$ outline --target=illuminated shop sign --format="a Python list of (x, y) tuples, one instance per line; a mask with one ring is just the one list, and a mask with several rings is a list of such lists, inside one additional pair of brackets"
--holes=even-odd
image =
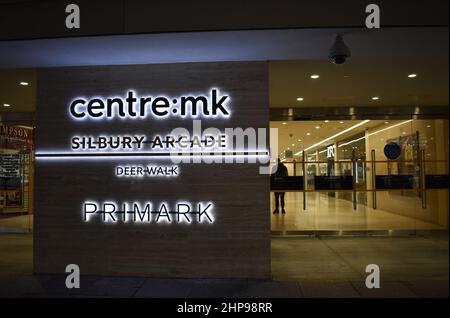
[(327, 158), (334, 158), (335, 150), (335, 149), (334, 145), (331, 145), (326, 148), (327, 154)]
[(219, 89), (211, 89), (209, 94), (201, 95), (190, 95), (180, 96), (172, 98), (167, 96), (138, 96), (137, 92), (130, 90), (125, 94), (125, 97), (113, 97), (105, 98), (101, 97), (85, 98), (80, 97), (71, 101), (69, 109), (70, 115), (74, 118), (79, 120), (92, 119), (108, 119), (117, 118), (144, 119), (149, 117), (157, 119), (171, 116), (184, 118), (185, 117), (228, 117), (230, 114), (227, 104), (230, 96), (220, 94)]
[(25, 128), (17, 126), (12, 126), (0, 125), (0, 136), (5, 136), (13, 138), (21, 139), (26, 140), (31, 140), (32, 138), (32, 129), (30, 128)]
[(226, 134), (219, 134), (217, 135), (190, 136), (184, 135), (180, 136), (170, 135), (161, 136), (157, 135), (152, 137), (143, 135), (97, 136), (75, 136), (71, 138), (71, 150), (77, 150), (136, 150), (153, 149), (180, 150), (184, 149), (188, 150), (196, 148), (206, 149), (215, 147), (222, 148), (226, 147)]
[(161, 166), (149, 165), (145, 166), (141, 165), (122, 165), (116, 167), (115, 172), (116, 176), (123, 177), (156, 177), (160, 176), (165, 177), (171, 177), (178, 176), (179, 172), (179, 165), (167, 166)]
[[(37, 151), (36, 159), (57, 160), (90, 160), (121, 159), (125, 161), (111, 166), (118, 182), (125, 182), (127, 178), (154, 179), (180, 177), (180, 163), (212, 163), (225, 161), (226, 163), (251, 161), (268, 154), (267, 150), (261, 151), (248, 150), (245, 146), (245, 140), (250, 145), (265, 148), (266, 138), (265, 131), (257, 136), (256, 129), (228, 128), (220, 129), (213, 127), (202, 129), (200, 119), (222, 119), (231, 117), (230, 97), (214, 87), (205, 94), (187, 94), (175, 97), (139, 95), (135, 90), (127, 90), (122, 97), (77, 97), (69, 100), (68, 113), (71, 120), (91, 122), (92, 125), (101, 124), (97, 122), (120, 119), (113, 124), (118, 125), (122, 122), (147, 119), (149, 123), (144, 128), (142, 124), (136, 126), (139, 130), (118, 134), (105, 132), (97, 135), (79, 132), (70, 136), (66, 149), (52, 149)], [(91, 200), (84, 199), (81, 208), (83, 222), (126, 223), (214, 223), (213, 202), (192, 202), (180, 201), (168, 204), (164, 201), (158, 203), (131, 201), (120, 203), (113, 200), (105, 200), (101, 203)], [(152, 130), (151, 120), (168, 119), (192, 119), (192, 132), (184, 127), (177, 127), (166, 133), (155, 134)], [(131, 159), (146, 160), (171, 159), (171, 164), (141, 163), (131, 163)]]
[(212, 214), (213, 206), (211, 202), (206, 203), (200, 202), (193, 204), (189, 202), (179, 202), (173, 205), (163, 202), (159, 204), (154, 204), (150, 202), (140, 202), (136, 201), (119, 203), (108, 201), (102, 203), (98, 203), (94, 201), (85, 201), (82, 206), (82, 217), (85, 222), (98, 221), (108, 223), (125, 223), (129, 222), (136, 223), (203, 223), (213, 223), (214, 219)]
[[(111, 134), (89, 135), (77, 134), (70, 137), (68, 149), (54, 149), (38, 150), (35, 154), (36, 160), (102, 160), (126, 158), (142, 160), (147, 158), (158, 159), (171, 159), (175, 165), (183, 159), (183, 163), (201, 163), (203, 159), (211, 163), (211, 159), (216, 163), (233, 163), (233, 159), (240, 163), (247, 158), (251, 163), (257, 160), (267, 160), (269, 153), (265, 148), (266, 137), (264, 128), (258, 128), (258, 134), (254, 128), (226, 128), (222, 130), (212, 127), (202, 130), (201, 120), (192, 119), (193, 128), (192, 132), (183, 127), (176, 128), (166, 135), (136, 134), (125, 134), (115, 135)], [(162, 96), (140, 96), (133, 90), (128, 90), (124, 97), (105, 97), (75, 98), (70, 100), (68, 107), (70, 118), (77, 120), (96, 120), (117, 118), (134, 120), (138, 118), (163, 118), (171, 115), (185, 117), (212, 117), (218, 119), (231, 116), (229, 104), (231, 97), (220, 92), (218, 88), (211, 88), (208, 94), (188, 94), (173, 98)], [(246, 139), (249, 146), (245, 147)]]

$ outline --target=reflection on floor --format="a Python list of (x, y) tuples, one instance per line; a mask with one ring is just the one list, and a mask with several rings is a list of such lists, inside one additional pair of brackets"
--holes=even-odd
[[(33, 247), (32, 234), (0, 234), (0, 297), (191, 297), (195, 298), (210, 297), (222, 298), (227, 297), (277, 298), (320, 297), (448, 297), (449, 260), (448, 255), (448, 233), (433, 233), (428, 236), (388, 237), (342, 237), (336, 238), (284, 237), (272, 238), (271, 251), (273, 280), (229, 279), (165, 279), (138, 277), (86, 276), (81, 275), (81, 289), (66, 289), (64, 283), (67, 274), (33, 275)], [(380, 266), (381, 274), (381, 289), (369, 289), (365, 287), (366, 274), (365, 269), (368, 264), (376, 264)]]
[[(426, 229), (444, 229), (438, 225), (426, 222), (416, 219), (414, 216), (415, 211), (411, 211), (411, 217), (399, 215), (378, 209), (375, 210), (362, 204), (358, 204), (357, 209), (353, 210), (352, 202), (347, 200), (331, 197), (326, 193), (307, 193), (307, 209), (303, 211), (303, 194), (300, 192), (286, 192), (286, 214), (272, 214), (271, 219), (271, 231), (299, 231), (324, 230), (328, 231), (345, 230), (403, 230)], [(271, 197), (271, 214), (275, 207), (274, 196), (272, 192)]]
[(7, 231), (12, 230), (10, 231), (16, 230), (20, 232), (25, 231), (29, 231), (33, 226), (33, 215), (18, 215), (20, 216), (15, 216), (1, 217), (0, 220), (0, 231), (5, 230), (3, 231)]

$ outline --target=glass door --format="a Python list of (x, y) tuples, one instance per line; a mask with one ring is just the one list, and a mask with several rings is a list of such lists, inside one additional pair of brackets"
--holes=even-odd
[[(271, 209), (276, 210), (276, 200), (281, 197), (274, 192), (284, 193), (286, 214), (272, 214), (272, 231), (329, 231), (337, 233), (348, 231), (402, 231), (413, 232), (424, 229), (448, 229), (448, 120), (374, 120), (324, 121), (277, 123), (272, 121), (271, 126), (280, 129), (279, 152), (281, 161), (287, 168), (289, 176), (277, 181), (272, 178)], [(288, 144), (289, 152), (282, 151)], [(281, 139), (288, 137), (287, 142)]]

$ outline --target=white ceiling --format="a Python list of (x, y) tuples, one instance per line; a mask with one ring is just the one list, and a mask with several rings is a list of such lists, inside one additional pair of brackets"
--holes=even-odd
[(441, 57), (448, 58), (448, 28), (438, 27), (428, 28), (382, 28), (377, 30), (359, 29), (308, 29), (199, 32), (106, 36), (32, 40), (24, 41), (8, 41), (0, 42), (0, 68), (22, 68), (91, 65), (104, 65), (219, 61), (280, 60), (297, 60), (326, 59), (330, 47), (337, 32), (345, 34), (345, 41), (351, 48), (353, 59), (435, 59)]
[[(218, 61), (269, 60), (270, 108), (280, 107), (379, 106), (423, 106), (448, 105), (448, 28), (383, 28), (377, 31), (356, 29), (309, 29), (210, 32), (89, 37), (0, 42), (0, 112), (35, 111), (36, 80), (35, 68), (63, 66)], [(339, 66), (331, 64), (327, 59), (328, 50), (337, 31), (345, 34), (344, 38), (352, 53), (352, 57), (346, 64)], [(30, 85), (24, 88), (17, 83), (23, 80), (29, 81)], [(311, 80), (309, 76), (314, 73), (320, 74), (320, 79)], [(407, 79), (408, 73), (418, 73), (418, 78)], [(371, 96), (380, 96), (378, 101), (371, 100)], [(298, 96), (305, 98), (302, 102), (295, 101)], [(9, 108), (2, 107), (3, 103), (12, 104)]]

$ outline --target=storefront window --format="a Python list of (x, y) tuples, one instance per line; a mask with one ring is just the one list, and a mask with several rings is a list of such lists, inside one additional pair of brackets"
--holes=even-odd
[(32, 225), (31, 218), (33, 211), (33, 127), (19, 126), (0, 125), (0, 229), (15, 230), (30, 230)]
[[(306, 149), (304, 166), (300, 156), (297, 157), (297, 175), (301, 175), (304, 168), (307, 176), (303, 190), (287, 191), (286, 196), (287, 213), (282, 222), (273, 215), (272, 230), (294, 231), (299, 230), (329, 230), (333, 231), (352, 230), (401, 230), (448, 229), (448, 120), (443, 119), (429, 120), (404, 120), (370, 120), (326, 121), (330, 128), (323, 124), (321, 136), (304, 136), (305, 127), (320, 124), (312, 122), (291, 122), (290, 126), (280, 125), (278, 129), (289, 129), (288, 134), (304, 141), (297, 147)], [(282, 147), (288, 143), (279, 139), (278, 145)], [(277, 127), (277, 122), (272, 122), (271, 127)], [(341, 134), (337, 127), (346, 132)], [(292, 164), (288, 159), (286, 165)]]

